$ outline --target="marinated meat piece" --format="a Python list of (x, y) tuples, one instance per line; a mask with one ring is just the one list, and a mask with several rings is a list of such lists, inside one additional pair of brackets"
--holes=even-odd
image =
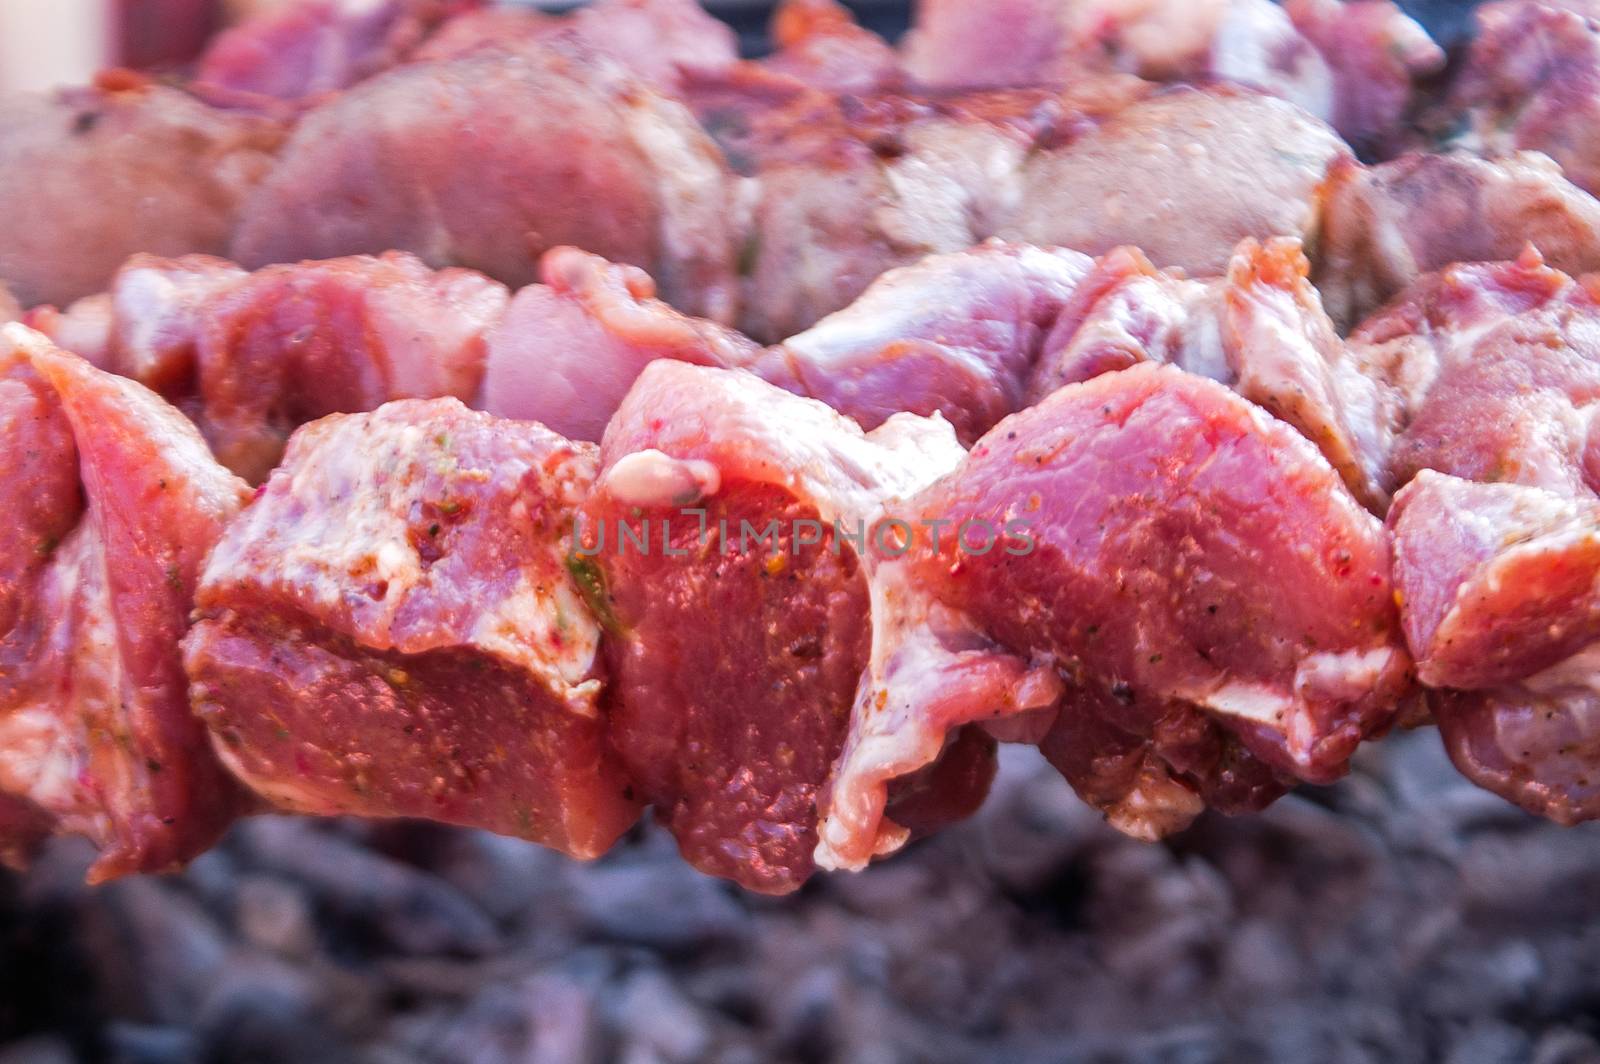
[(793, 77), (811, 87), (835, 93), (863, 93), (891, 87), (903, 80), (899, 55), (883, 38), (859, 25), (849, 9), (834, 0), (782, 0), (773, 16), (772, 31), (776, 52), (761, 62), (768, 71)]
[(1137, 245), (1158, 267), (1178, 267), (1197, 275), (1222, 273), (1237, 243), (1247, 237), (1306, 236), (1316, 224), (1317, 190), (1332, 162), (1348, 157), (1348, 148), (1323, 124), (1282, 101), (1228, 89), (1177, 89), (1133, 103), (1059, 150), (1033, 152), (1022, 173), (1020, 193), (996, 229), (999, 236), (1020, 242), (1061, 246), (1098, 256), (1119, 245)]
[[(1332, 80), (1332, 109), (1322, 116), (1363, 155), (1383, 157), (1391, 153), (1407, 136), (1408, 115), (1416, 103), (1418, 83), (1443, 71), (1447, 55), (1422, 26), (1389, 0), (1289, 0), (1283, 5), (1298, 32), (1315, 47), (1329, 67)], [(1270, 85), (1252, 82), (1270, 90)]]
[(59, 343), (92, 357), (114, 372), (139, 380), (182, 408), (195, 421), (222, 463), (254, 484), (263, 480), (280, 458), (286, 437), (299, 425), (330, 413), (368, 411), (393, 398), (475, 397), (483, 378), (487, 331), (500, 320), (510, 297), (504, 287), (465, 269), (430, 270), (412, 255), (392, 253), (267, 268), (250, 274), (223, 260), (195, 255), (171, 261), (138, 255), (119, 273), (107, 298), (80, 302), (69, 314), (39, 323)]
[(1600, 503), (1591, 498), (1575, 499), (1541, 488), (1511, 483), (1477, 483), (1425, 469), (1400, 493), (1389, 519), (1395, 533), (1396, 581), (1406, 595), (1404, 618), (1408, 641), (1416, 656), (1419, 677), (1430, 686), (1475, 689), (1516, 681), (1554, 666), (1600, 640), (1600, 596), (1594, 583), (1600, 568)]
[(1600, 793), (1595, 772), (1600, 755), (1595, 736), (1599, 713), (1594, 678), (1600, 661), (1591, 650), (1516, 683), (1484, 691), (1443, 690), (1433, 693), (1432, 705), (1444, 742), (1455, 765), (1474, 782), (1535, 814), (1569, 826), (1600, 815)]
[(915, 27), (904, 43), (907, 69), (916, 80), (931, 86), (973, 87), (1063, 83), (1086, 74), (1120, 71), (1159, 81), (1202, 82), (1239, 76), (1255, 87), (1270, 81), (1300, 104), (1325, 115), (1332, 82), (1327, 68), (1310, 44), (1299, 36), (1283, 9), (1265, 0), (1208, 0), (1199, 4), (1178, 4), (1155, 0), (1010, 0), (998, 5), (965, 0), (923, 0), (917, 7)]
[(1600, 194), (1600, 157), (1591, 133), (1600, 115), (1600, 12), (1587, 3), (1558, 3), (1547, 0), (1502, 0), (1477, 8), (1477, 30), (1442, 116), (1434, 120), (1447, 128), (1466, 126), (1457, 135), (1465, 146), (1494, 157), (1528, 148), (1553, 157), (1571, 181), (1591, 193)]
[[(5, 351), (0, 420), (7, 454), (31, 456), (7, 467), (2, 490), (7, 511), (20, 517), (0, 543), (0, 614), (0, 663), (0, 793), (27, 804), (54, 832), (86, 835), (102, 848), (90, 880), (173, 868), (211, 846), (246, 802), (209, 751), (203, 727), (190, 715), (179, 649), (203, 558), (247, 497), (246, 487), (214, 462), (199, 435), (181, 415), (136, 383), (97, 370), (18, 324), (0, 328)], [(16, 843), (0, 837), (0, 849)]]
[(964, 88), (1069, 83), (1090, 74), (1119, 71), (1162, 82), (1200, 84), (1224, 82), (1253, 88), (1288, 101), (1325, 120), (1360, 148), (1382, 149), (1397, 140), (1418, 80), (1441, 71), (1446, 56), (1419, 25), (1388, 0), (1301, 0), (1281, 6), (1264, 0), (1205, 0), (1200, 4), (1158, 0), (1007, 0), (996, 4), (971, 0), (921, 0), (914, 28), (904, 45), (906, 67), (912, 78), (926, 85)]
[(1122, 246), (1095, 260), (1041, 345), (1041, 355), (1028, 382), (1028, 406), (1042, 400), (1057, 389), (1146, 361), (1173, 363), (1186, 370), (1226, 382), (1233, 375), (1227, 352), (1222, 349), (1220, 295), (1222, 286), (1214, 280), (1190, 279), (1181, 270), (1157, 270), (1138, 249)]
[(1415, 597), (1405, 599), (1405, 621), (1424, 681), (1450, 690), (1431, 691), (1433, 711), (1453, 760), (1467, 777), (1529, 810), (1566, 824), (1600, 815), (1600, 747), (1595, 743), (1596, 682), (1600, 672), (1600, 600), (1594, 591), (1600, 567), (1600, 503), (1518, 484), (1480, 484), (1425, 470), (1400, 494), (1389, 520), (1394, 530), (1397, 584)]
[[(141, 255), (132, 257), (117, 274), (107, 295), (78, 302), (68, 315), (79, 323), (52, 338), (61, 346), (95, 360), (85, 347), (96, 346), (102, 353), (101, 367), (134, 379), (169, 397), (180, 396), (196, 384), (199, 338), (217, 297), (240, 287), (249, 274), (224, 258), (196, 255), (170, 259)], [(103, 341), (93, 346), (87, 341), (97, 320), (104, 322)]]
[(538, 425), (499, 420), (441, 399), (397, 401), (373, 413), (329, 417), (299, 431), (262, 494), (229, 529), (207, 562), (196, 599), (198, 621), (183, 645), (194, 707), (227, 765), (250, 787), (280, 808), (309, 814), (422, 817), (515, 835), (588, 859), (606, 851), (637, 817), (638, 806), (605, 745), (599, 627), (566, 568), (574, 511), (593, 485), (594, 448), (571, 443)]
[(1336, 164), (1330, 176), (1317, 247), (1316, 283), (1331, 317), (1344, 330), (1355, 325), (1421, 276), (1457, 262), (1501, 261), (1514, 258), (1531, 243), (1553, 267), (1574, 274), (1600, 268), (1600, 202), (1566, 180), (1556, 164), (1538, 153), (1522, 152), (1492, 162), (1458, 154), (1411, 154), (1369, 169), (1347, 161)]
[(569, 438), (596, 442), (644, 366), (657, 358), (670, 358), (705, 365), (736, 367), (752, 362), (760, 348), (750, 340), (711, 321), (687, 317), (656, 298), (656, 288), (649, 275), (635, 267), (617, 265), (573, 248), (559, 248), (547, 253), (542, 264), (544, 283), (522, 289), (487, 338), (488, 354), (480, 407), (498, 416), (538, 421)]
[(738, 60), (737, 41), (729, 26), (708, 14), (696, 0), (596, 0), (562, 17), (536, 11), (495, 7), (457, 17), (446, 24), (415, 54), (418, 59), (453, 58), (483, 50), (541, 49), (552, 37), (564, 38), (622, 65), (639, 78), (669, 94), (679, 91), (685, 71), (717, 71)]
[(757, 180), (751, 232), (745, 257), (745, 333), (768, 343), (796, 334), (854, 300), (881, 274), (933, 254), (963, 251), (993, 235), (1006, 219), (1016, 217), (1031, 159), (1047, 146), (1067, 144), (1044, 154), (1071, 151), (1070, 142), (1148, 90), (1138, 80), (1118, 78), (1091, 82), (1064, 93), (1040, 89), (924, 97), (887, 93), (837, 98), (791, 90), (775, 108), (740, 113), (725, 96), (703, 95), (697, 109), (712, 125), (734, 130), (734, 152), (744, 155)]
[(918, 0), (913, 28), (901, 44), (907, 71), (917, 81), (928, 86), (966, 88), (1047, 84), (1063, 81), (1076, 72), (1066, 31), (1065, 5), (1058, 0)]
[(1024, 386), (1046, 334), (1092, 264), (1086, 256), (1062, 249), (1042, 249), (993, 241), (969, 251), (931, 257), (881, 276), (853, 304), (767, 352), (756, 372), (800, 394), (820, 399), (870, 430), (900, 411), (925, 415), (942, 414), (967, 444), (977, 439), (999, 419), (1023, 406)]
[(253, 483), (262, 481), (281, 456), (284, 442), (295, 427), (327, 413), (368, 411), (393, 398), (473, 397), (481, 384), (486, 350), (485, 332), (501, 317), (509, 298), (505, 287), (466, 270), (431, 271), (410, 255), (390, 254), (263, 269), (208, 303), (196, 342), (196, 420), (221, 461)]
[(1592, 422), (1600, 384), (1600, 298), (1591, 279), (1575, 282), (1528, 253), (1516, 263), (1458, 266), (1426, 279), (1354, 335), (1397, 365), (1408, 384), (1408, 422), (1392, 450), (1389, 474), (1400, 490), (1388, 518), (1394, 537), (1396, 587), (1419, 676), (1432, 687), (1431, 706), (1455, 764), (1475, 782), (1533, 811), (1563, 822), (1600, 816), (1600, 752), (1592, 739), (1600, 612), (1594, 589), (1600, 565), (1599, 465)]
[(1403, 402), (1380, 368), (1364, 361), (1364, 348), (1347, 346), (1336, 333), (1308, 279), (1309, 266), (1296, 240), (1281, 238), (1261, 244), (1249, 239), (1241, 244), (1224, 277), (1208, 283), (1157, 270), (1135, 249), (1118, 249), (1098, 261), (1048, 338), (1028, 391), (1035, 402), (1060, 387), (1145, 361), (1167, 362), (1222, 383), (1287, 422), (1320, 449), (1359, 500), (1381, 513), (1388, 505), (1385, 464)]
[(99, 367), (134, 379), (170, 398), (193, 388), (197, 337), (211, 298), (238, 285), (248, 274), (231, 262), (211, 256), (191, 255), (173, 259), (136, 254), (116, 274), (109, 291), (80, 299), (62, 312), (49, 305), (34, 308), (23, 319), (26, 324), (49, 337), (53, 343), (82, 357)]
[(734, 312), (732, 228), (729, 179), (713, 145), (685, 110), (627, 76), (615, 65), (568, 43), (552, 42), (547, 47), (407, 66), (366, 81), (307, 114), (298, 124), (278, 165), (247, 203), (232, 250), (245, 266), (391, 250), (413, 251), (432, 266), (470, 266), (515, 287), (535, 281), (540, 254), (565, 243), (650, 270), (670, 303), (688, 312), (730, 321)]
[[(617, 687), (610, 735), (630, 774), (695, 867), (767, 893), (795, 890), (813, 871), (818, 795), (845, 740), (852, 700), (874, 635), (862, 543), (888, 499), (911, 493), (956, 464), (962, 454), (947, 426), (907, 414), (868, 434), (818, 402), (801, 399), (744, 374), (665, 360), (647, 366), (606, 433), (600, 486), (585, 507), (579, 568), (608, 626), (606, 649)], [(938, 803), (914, 805), (920, 827), (975, 804), (975, 796), (951, 792)], [(982, 790), (989, 774), (968, 747), (946, 779)]]
[(344, 88), (402, 61), (439, 21), (460, 10), (475, 6), (474, 0), (299, 0), (246, 20), (216, 36), (200, 59), (195, 77), (198, 82), (226, 90), (294, 102)]
[(97, 87), (65, 91), (50, 97), (12, 96), (0, 101), (0, 210), (8, 220), (5, 240), (0, 243), (0, 273), (23, 306), (45, 303), (61, 305), (106, 289), (114, 273), (136, 252), (170, 255), (224, 252), (244, 198), (268, 170), (282, 135), (279, 125), (266, 119), (216, 110), (177, 90), (119, 75), (107, 75)]
[(1545, 265), (1531, 250), (1516, 262), (1454, 266), (1423, 280), (1352, 335), (1352, 344), (1364, 346), (1371, 364), (1386, 365), (1405, 395), (1405, 425), (1388, 453), (1388, 482), (1398, 489), (1425, 468), (1484, 483), (1506, 482), (1546, 488), (1571, 497), (1588, 493), (1593, 475), (1587, 452), (1589, 405), (1600, 397), (1600, 357), (1595, 330), (1600, 317), (1593, 288)]
[[(1387, 728), (1410, 679), (1389, 577), (1388, 545), (1381, 524), (1357, 504), (1314, 448), (1292, 430), (1213, 382), (1166, 367), (1141, 365), (1060, 390), (995, 427), (956, 471), (895, 512), (913, 531), (889, 581), (880, 566), (874, 590), (928, 594), (939, 606), (893, 632), (894, 649), (875, 651), (868, 689), (859, 700), (822, 835), (827, 865), (853, 867), (885, 842), (866, 797), (902, 749), (930, 749), (929, 739), (955, 723), (1050, 705), (1043, 685), (1052, 678), (1067, 689), (1041, 745), (1082, 795), (1125, 832), (1151, 838), (1183, 826), (1205, 803), (1229, 812), (1261, 807), (1296, 779), (1325, 782), (1342, 774), (1358, 742)], [(1022, 681), (1009, 705), (989, 695), (952, 715), (944, 701), (980, 669), (1007, 675)], [(973, 632), (966, 661), (930, 669), (923, 648), (965, 625)], [(1262, 595), (1265, 586), (1304, 592)]]

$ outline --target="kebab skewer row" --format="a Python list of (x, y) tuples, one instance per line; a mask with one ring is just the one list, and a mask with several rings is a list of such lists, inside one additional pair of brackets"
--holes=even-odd
[[(1581, 578), (1565, 601), (1542, 598), (1541, 583), (1514, 584), (1523, 604), (1575, 614), (1560, 642), (1517, 625), (1517, 602), (1480, 606), (1452, 591), (1503, 565), (1582, 578), (1583, 536), (1516, 534), (1470, 551), (1452, 549), (1471, 524), (1408, 502), (1394, 511), (1403, 614), (1389, 585), (1389, 542), (1318, 453), (1282, 421), (1187, 374), (1136, 367), (1063, 388), (988, 433), (964, 460), (944, 424), (901, 414), (867, 436), (833, 412), (732, 371), (700, 370), (668, 358), (650, 364), (609, 429), (597, 479), (592, 453), (551, 433), (440, 403), (399, 403), (369, 416), (318, 422), (211, 556), (189, 657), (205, 718), (234, 734), (229, 763), (257, 789), (301, 810), (440, 815), (595, 853), (631, 799), (656, 803), (696, 864), (766, 891), (793, 888), (817, 860), (848, 868), (968, 809), (981, 795), (992, 737), (1039, 741), (1081, 792), (1124, 828), (1154, 835), (1184, 823), (1201, 804), (1253, 809), (1295, 778), (1330, 779), (1359, 738), (1387, 726), (1407, 688), (1401, 619), (1427, 679), (1459, 686), (1433, 699), (1459, 763), (1503, 794), (1565, 820), (1594, 813), (1593, 790), (1561, 773), (1587, 755), (1565, 741), (1554, 756), (1528, 746), (1511, 772), (1490, 764), (1508, 751), (1481, 722), (1518, 712), (1518, 689), (1579, 715), (1583, 705), (1542, 679), (1553, 663), (1570, 684), (1586, 647)], [(171, 663), (177, 640), (137, 640), (143, 630), (182, 630), (197, 565), (241, 488), (172, 466), (199, 446), (191, 428), (152, 397), (12, 328), (10, 387), (31, 481), (18, 483), (23, 545), (12, 552), (9, 686), (31, 711), (6, 715), (6, 787), (12, 852), (54, 823), (110, 843), (98, 876), (169, 864), (226, 821), (229, 804), (205, 792), (213, 822), (188, 816), (197, 789), (146, 790), (150, 775), (198, 747)], [(1349, 436), (1362, 443), (1404, 425), (1375, 481), (1387, 491), (1423, 467), (1513, 482), (1492, 490), (1556, 504), (1588, 490), (1568, 444), (1526, 415), (1526, 434), (1496, 439), (1492, 419), (1450, 416), (1462, 404), (1584, 403), (1590, 288), (1536, 262), (1447, 269), (1358, 333), (1341, 353), (1289, 248), (1258, 248), (1207, 299), (1164, 299), (1187, 282), (1109, 256), (1063, 326), (1072, 338), (1043, 368), (1160, 358), (1217, 374), (1248, 394), (1262, 355), (1302, 357), (1301, 374), (1355, 367), (1407, 406), (1405, 418), (1367, 422)], [(577, 716), (588, 738), (533, 742), (543, 752), (568, 745), (587, 775), (528, 771), (529, 746), (450, 714), (504, 709), (510, 690), (529, 703)], [(974, 515), (1001, 527), (1036, 514), (1051, 554), (979, 554), (930, 539), (931, 521)], [(1425, 637), (1441, 609), (1456, 630), (1519, 640), (1491, 678), (1436, 672), (1450, 643)], [(703, 503), (778, 532), (778, 542), (724, 555), (697, 525), (666, 532), (677, 510)], [(1195, 315), (1234, 306), (1232, 325), (1169, 329), (1153, 342), (1101, 342), (1142, 305)], [(566, 540), (581, 530), (657, 518), (674, 555), (624, 555)], [(892, 544), (799, 536), (828, 517), (908, 522), (910, 561)], [(151, 491), (195, 483), (154, 528), (106, 485)], [(1422, 474), (1402, 496), (1469, 490), (1470, 479)], [(131, 701), (113, 698), (142, 668), (166, 676)], [(1542, 512), (1512, 507), (1494, 519), (1513, 532)], [(392, 758), (372, 752), (384, 724), (400, 727)], [(141, 713), (166, 720), (173, 734), (125, 725)], [(483, 439), (525, 437), (523, 459)], [(108, 591), (141, 573), (142, 598)], [(37, 652), (44, 646), (86, 646), (65, 659)], [(1251, 322), (1276, 340), (1250, 349)], [(1313, 342), (1283, 345), (1292, 325)]]
[[(917, 644), (936, 657), (950, 729), (979, 717), (1047, 712), (1062, 691), (1058, 669), (980, 639), (982, 628), (913, 583), (886, 593), (902, 620), (892, 632), (873, 623), (873, 551), (794, 543), (795, 529), (874, 527), (887, 506), (964, 461), (946, 424), (901, 414), (868, 436), (836, 413), (740, 373), (663, 360), (647, 368), (611, 429), (613, 455), (564, 440), (541, 428), (470, 413), (451, 400), (390, 403), (373, 414), (328, 418), (300, 432), (276, 475), (220, 538), (194, 515), (237, 508), (244, 489), (213, 464), (205, 492), (177, 479), (170, 455), (132, 415), (69, 423), (89, 501), (88, 562), (55, 551), (27, 576), (37, 588), (62, 580), (62, 573), (146, 573), (139, 600), (79, 577), (69, 591), (108, 599), (114, 642), (72, 661), (110, 663), (98, 685), (61, 684), (48, 658), (21, 658), (17, 680), (57, 694), (25, 717), (7, 714), (8, 791), (67, 826), (111, 844), (95, 875), (164, 867), (211, 841), (229, 809), (209, 788), (150, 790), (173, 773), (211, 764), (200, 731), (254, 791), (300, 812), (417, 815), (490, 827), (593, 857), (631, 822), (639, 798), (654, 802), (696, 865), (764, 890), (791, 890), (811, 871), (821, 812), (840, 801), (821, 859), (847, 867), (975, 806), (991, 769), (985, 736), (953, 733), (951, 742), (886, 771), (880, 702), (870, 683), (852, 700), (871, 645)], [(1198, 404), (1203, 420), (1234, 426), (1333, 506), (1338, 529), (1311, 528), (1310, 535), (1366, 543), (1361, 565), (1383, 562), (1381, 526), (1358, 508), (1314, 450), (1289, 429), (1216, 385), (1155, 368), (1105, 377), (1098, 390), (1152, 387)], [(1254, 720), (1239, 735), (1196, 709), (1172, 772), (1182, 779), (1252, 764), (1256, 784), (1207, 794), (1242, 808), (1279, 792), (1297, 771), (1334, 772), (1333, 752)], [(573, 538), (605, 521), (642, 522), (703, 501), (715, 519), (779, 525), (777, 550), (681, 542), (682, 556), (611, 555), (597, 542), (591, 569)], [(63, 410), (138, 402), (199, 451), (199, 437), (151, 395), (7, 325), (14, 358), (51, 385)], [(131, 511), (138, 550), (115, 538), (97, 463), (142, 461), (144, 493), (178, 491), (183, 504), (152, 526)], [(1335, 607), (1337, 636), (1404, 663), (1381, 565), (1358, 595), (1374, 620), (1354, 627)], [(1332, 690), (1331, 711), (1347, 744), (1385, 720), (1406, 669), (1369, 691)], [(147, 715), (171, 731), (103, 733), (113, 692), (144, 694)], [(1181, 663), (1180, 693), (1167, 672), (1154, 679), (1159, 699), (1201, 698), (1220, 670)], [(850, 734), (870, 725), (878, 736), (850, 773), (829, 779)], [(1262, 681), (1294, 701), (1294, 654), (1272, 663)], [(1141, 808), (1183, 784), (1143, 776), (1127, 797)], [(195, 714), (187, 706), (176, 638), (192, 599), (198, 611), (184, 654)], [(135, 648), (167, 667), (165, 685), (134, 684)], [(200, 553), (217, 540), (203, 573), (158, 561)], [(1105, 405), (1091, 388), (1072, 409), (1092, 418)], [(1334, 548), (1316, 539), (1311, 557), (1319, 572)], [(127, 815), (129, 796), (155, 803), (148, 815)], [(906, 791), (875, 797), (891, 778), (907, 778)], [(68, 625), (87, 640), (93, 624)]]

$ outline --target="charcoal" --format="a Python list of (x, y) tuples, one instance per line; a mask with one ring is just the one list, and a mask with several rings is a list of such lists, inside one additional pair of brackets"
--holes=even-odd
[(69, 1044), (63, 1038), (48, 1036), (39, 1036), (19, 1041), (4, 1049), (0, 1049), (0, 1064), (75, 1064), (76, 1058)]
[(479, 954), (494, 950), (499, 936), (491, 920), (455, 888), (427, 872), (387, 859), (311, 824), (283, 818), (263, 818), (237, 829), (244, 851), (256, 863), (316, 891), (325, 911), (357, 933), (374, 937), (403, 953), (420, 954), (448, 953)]
[(748, 917), (743, 907), (733, 898), (732, 886), (709, 878), (670, 858), (665, 861), (631, 861), (584, 869), (572, 869), (570, 894), (579, 920), (597, 937), (639, 945), (671, 954), (695, 950), (720, 942), (736, 941), (748, 931)]
[(576, 864), (522, 842), (434, 826), (255, 818), (184, 874), (84, 888), (85, 849), (54, 844), (31, 874), (0, 878), (0, 1064), (91, 1061), (412, 1064), (656, 1064), (1061, 1063), (1595, 1064), (1600, 1053), (1600, 827), (1561, 828), (1529, 817), (1459, 781), (1430, 732), (1396, 735), (1359, 760), (1350, 780), (1297, 794), (1253, 818), (1208, 817), (1162, 845), (1114, 835), (1030, 749), (1007, 748), (990, 802), (973, 818), (857, 876), (823, 876), (788, 898), (754, 896), (689, 870), (666, 833), (646, 826), (594, 865)]

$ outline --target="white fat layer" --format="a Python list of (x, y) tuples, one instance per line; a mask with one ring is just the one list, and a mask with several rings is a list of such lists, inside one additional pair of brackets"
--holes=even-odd
[(57, 816), (84, 805), (78, 784), (84, 761), (84, 737), (53, 707), (30, 702), (0, 718), (0, 791), (26, 798)]
[(655, 449), (647, 449), (626, 455), (613, 464), (604, 477), (602, 488), (621, 505), (649, 508), (692, 505), (720, 491), (720, 472), (713, 463), (703, 460), (679, 460)]
[(959, 726), (1003, 714), (1025, 714), (1054, 704), (1060, 691), (1048, 669), (1035, 670), (1006, 692), (977, 675), (986, 659), (1007, 657), (980, 638), (965, 617), (940, 607), (910, 576), (910, 567), (903, 561), (879, 562), (869, 581), (873, 631), (870, 664), (858, 689), (845, 747), (836, 763), (828, 808), (820, 823), (814, 859), (824, 869), (860, 870), (873, 858), (898, 850), (907, 841), (908, 831), (884, 817), (890, 783), (937, 761), (951, 732)]
[[(62, 832), (83, 834), (103, 847), (113, 839), (113, 827), (106, 811), (122, 796), (138, 794), (144, 783), (144, 770), (127, 751), (131, 746), (124, 703), (138, 694), (129, 690), (112, 614), (103, 550), (86, 521), (58, 548), (41, 594), (52, 615), (53, 628), (39, 653), (59, 658), (66, 665), (68, 697), (55, 684), (38, 691), (35, 697), (0, 717), (0, 790), (26, 799), (55, 817)], [(95, 784), (90, 786), (92, 750), (119, 747), (116, 756), (99, 756), (92, 767)]]
[(902, 563), (881, 564), (869, 586), (873, 624), (871, 662), (857, 694), (845, 748), (836, 763), (829, 806), (820, 823), (814, 860), (824, 870), (861, 870), (873, 858), (903, 847), (909, 833), (884, 819), (888, 782), (934, 761), (942, 749), (945, 731), (920, 710), (938, 695), (947, 655), (925, 628), (928, 600), (898, 576)]
[[(575, 588), (566, 580), (554, 581), (548, 588), (540, 588), (524, 571), (512, 593), (498, 600), (480, 615), (469, 638), (472, 645), (532, 672), (553, 676), (563, 688), (580, 688), (591, 671), (598, 648), (599, 632), (587, 606)], [(568, 704), (583, 715), (598, 717), (595, 700), (572, 697)], [(570, 640), (574, 645), (570, 650), (565, 648)], [(562, 648), (552, 653), (550, 647)]]
[(1577, 689), (1585, 690), (1600, 695), (1600, 641), (1583, 648), (1573, 655), (1521, 681), (1520, 686), (1537, 695), (1552, 695)]
[(1103, 810), (1109, 825), (1123, 834), (1146, 841), (1158, 841), (1189, 825), (1204, 809), (1204, 802), (1198, 794), (1174, 780), (1168, 775), (1156, 776), (1146, 773), (1138, 785), (1119, 802)]
[(1289, 755), (1298, 764), (1310, 760), (1318, 728), (1310, 710), (1315, 701), (1354, 699), (1373, 688), (1382, 676), (1395, 668), (1397, 651), (1388, 645), (1313, 653), (1300, 660), (1292, 690), (1236, 679), (1227, 679), (1212, 688), (1178, 692), (1180, 697), (1210, 711), (1257, 723), (1281, 733), (1284, 737)]

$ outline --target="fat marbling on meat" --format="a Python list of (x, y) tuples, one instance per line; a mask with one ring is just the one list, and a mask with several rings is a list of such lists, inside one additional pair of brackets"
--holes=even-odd
[(580, 857), (598, 857), (636, 820), (639, 807), (606, 746), (600, 628), (567, 568), (575, 510), (592, 486), (597, 461), (592, 445), (574, 444), (536, 424), (506, 421), (440, 399), (393, 401), (374, 413), (331, 416), (301, 429), (258, 498), (228, 529), (205, 565), (195, 601), (198, 619), (183, 645), (193, 705), (225, 763), (250, 787), (279, 808), (309, 814), (422, 817), (527, 838)]
[(875, 565), (874, 597), (899, 624), (882, 626), (827, 805), (818, 858), (826, 867), (856, 867), (899, 840), (883, 823), (883, 785), (938, 750), (948, 728), (985, 719), (1009, 738), (1033, 738), (1085, 799), (1127, 833), (1154, 838), (1184, 826), (1207, 804), (1230, 812), (1260, 808), (1297, 780), (1326, 782), (1342, 774), (1358, 742), (1387, 728), (1411, 679), (1389, 578), (1388, 544), (1380, 522), (1360, 507), (1316, 449), (1287, 426), (1215, 383), (1170, 367), (1140, 365), (1062, 389), (995, 426), (955, 471), (892, 512), (911, 532), (910, 540)]
[[(215, 462), (199, 435), (180, 414), (142, 386), (94, 368), (20, 325), (0, 327), (0, 441), (9, 457), (0, 488), (9, 519), (0, 541), (0, 773), (0, 816), (15, 827), (22, 808), (24, 829), (86, 835), (101, 848), (90, 879), (170, 869), (208, 848), (247, 803), (205, 743), (204, 730), (190, 713), (179, 649), (204, 556), (247, 497), (247, 487)], [(0, 837), (0, 850), (24, 850), (27, 840)]]
[[(788, 394), (745, 373), (659, 360), (645, 370), (606, 433), (599, 486), (584, 509), (581, 565), (608, 630), (606, 648), (616, 687), (610, 735), (626, 766), (692, 865), (753, 889), (778, 893), (796, 889), (813, 871), (818, 795), (846, 738), (851, 706), (874, 634), (863, 542), (887, 501), (919, 489), (959, 460), (961, 452), (947, 424), (901, 414), (869, 434), (821, 403)], [(938, 786), (915, 780), (902, 796), (915, 807), (909, 817), (925, 828), (974, 806), (992, 772), (992, 754), (977, 735), (946, 765)]]
[(414, 252), (432, 266), (466, 265), (516, 287), (536, 280), (539, 255), (555, 246), (572, 245), (649, 270), (673, 306), (721, 320), (732, 319), (735, 237), (728, 207), (732, 186), (716, 148), (681, 105), (651, 90), (614, 63), (569, 41), (557, 40), (538, 48), (478, 53), (454, 60), (411, 64), (370, 79), (313, 109), (299, 121), (274, 170), (247, 201), (232, 246), (233, 257), (247, 266), (395, 250)]

